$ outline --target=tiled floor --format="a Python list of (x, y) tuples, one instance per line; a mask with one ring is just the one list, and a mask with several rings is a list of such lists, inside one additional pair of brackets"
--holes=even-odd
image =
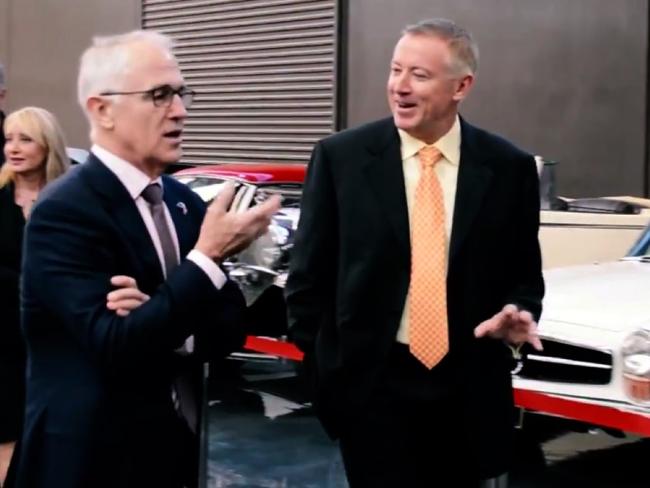
[[(207, 488), (235, 487), (258, 488), (343, 488), (347, 486), (336, 445), (326, 437), (305, 401), (300, 394), (292, 363), (283, 361), (252, 360), (242, 361), (228, 360), (226, 366), (212, 367), (209, 389)], [(586, 433), (566, 435), (543, 443), (546, 459), (551, 462), (546, 470), (539, 471), (526, 464), (529, 459), (523, 459), (511, 477), (510, 488), (541, 488), (556, 487), (637, 488), (650, 486), (650, 478), (645, 467), (650, 456), (650, 442), (633, 439), (616, 439), (604, 434), (593, 435)]]

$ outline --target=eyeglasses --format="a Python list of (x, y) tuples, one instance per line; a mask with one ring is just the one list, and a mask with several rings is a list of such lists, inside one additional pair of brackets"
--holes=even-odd
[(100, 96), (123, 95), (144, 94), (146, 99), (151, 99), (155, 107), (170, 107), (175, 95), (179, 96), (185, 108), (189, 108), (191, 106), (195, 92), (185, 86), (174, 88), (169, 85), (161, 85), (148, 90), (123, 92), (109, 91), (100, 93)]

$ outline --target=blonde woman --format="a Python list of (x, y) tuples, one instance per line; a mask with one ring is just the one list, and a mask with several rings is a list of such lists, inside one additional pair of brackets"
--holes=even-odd
[(36, 107), (26, 107), (9, 114), (4, 123), (3, 132), (6, 140), (4, 148), (5, 163), (0, 170), (0, 396), (0, 483), (3, 487), (11, 485), (10, 479), (5, 486), (5, 479), (16, 441), (20, 438), (24, 411), (24, 399), (25, 351), (19, 326), (19, 279), (23, 230), (31, 209), (43, 187), (66, 171), (70, 163), (65, 151), (65, 141), (60, 127), (54, 116), (46, 110)]

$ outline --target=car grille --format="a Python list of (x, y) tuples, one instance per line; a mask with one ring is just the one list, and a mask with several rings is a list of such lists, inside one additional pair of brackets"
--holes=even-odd
[(598, 350), (551, 340), (543, 340), (544, 350), (531, 352), (524, 360), (524, 365), (517, 375), (520, 378), (567, 383), (600, 385), (609, 383), (611, 379), (612, 367), (612, 356), (610, 352)]

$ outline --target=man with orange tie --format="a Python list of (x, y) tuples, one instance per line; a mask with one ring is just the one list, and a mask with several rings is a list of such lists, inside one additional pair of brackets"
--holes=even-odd
[(469, 124), (458, 115), (458, 105), (471, 91), (479, 52), (469, 32), (449, 20), (433, 19), (406, 27), (394, 50), (387, 87), (392, 117), (347, 130), (320, 141), (314, 149), (304, 189), (301, 214), (286, 291), (292, 340), (305, 352), (305, 366), (318, 416), (331, 437), (338, 438), (350, 487), (472, 487), (507, 472), (511, 460), (514, 414), (510, 372), (513, 354), (524, 342), (541, 349), (536, 330), (544, 289), (538, 238), (539, 216), (538, 178), (533, 157), (497, 136)]

